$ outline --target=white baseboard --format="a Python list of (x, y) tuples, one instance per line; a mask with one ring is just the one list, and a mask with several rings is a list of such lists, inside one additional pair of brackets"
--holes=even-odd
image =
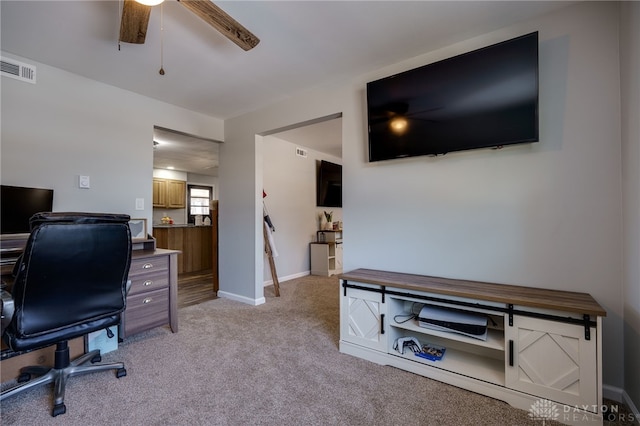
[(636, 422), (640, 424), (640, 412), (624, 389), (617, 387), (605, 384), (603, 387), (603, 397), (609, 399), (619, 402), (624, 403), (634, 415)]
[(623, 396), (624, 390), (618, 387), (617, 387), (610, 385), (603, 384), (602, 389), (603, 393), (603, 397), (609, 399), (619, 402), (624, 402), (623, 400)]
[(266, 299), (263, 297), (257, 299), (253, 299), (235, 294), (219, 290), (217, 294), (218, 296), (243, 303), (255, 306), (263, 304), (266, 302)]
[[(265, 296), (257, 299), (253, 299), (233, 293), (231, 293), (219, 290), (217, 293), (218, 296), (243, 303), (255, 306), (260, 305), (266, 303)], [(297, 278), (309, 275), (311, 271), (304, 271), (302, 272), (282, 277), (278, 277), (279, 282), (283, 282)], [(266, 287), (273, 284), (273, 280), (263, 282), (263, 286)]]
[(636, 423), (640, 424), (640, 410), (636, 407), (634, 403), (626, 392), (627, 391), (623, 391), (623, 395), (624, 402), (635, 417)]
[[(310, 275), (310, 271), (304, 271), (302, 272), (282, 277), (278, 277), (279, 282), (283, 282), (294, 279)], [(273, 280), (267, 280), (269, 281), (264, 281), (263, 285), (266, 287), (274, 284)]]

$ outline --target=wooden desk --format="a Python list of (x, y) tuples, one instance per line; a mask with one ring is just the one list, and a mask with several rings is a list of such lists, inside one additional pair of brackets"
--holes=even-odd
[(160, 326), (168, 324), (174, 333), (178, 331), (177, 303), (178, 299), (177, 291), (178, 287), (178, 250), (155, 249), (154, 250), (137, 250), (133, 252), (129, 278), (132, 282), (127, 299), (127, 307), (122, 316), (120, 331), (120, 337), (123, 339), (133, 334)]
[(13, 267), (15, 263), (25, 247), (29, 234), (17, 234), (13, 235), (0, 235), (0, 252), (1, 266), (0, 273), (3, 279), (5, 279), (11, 275)]
[[(119, 330), (119, 337), (123, 339), (137, 333), (167, 324), (174, 333), (178, 331), (177, 298), (177, 257), (179, 252), (175, 250), (153, 249), (141, 249), (132, 251), (132, 260), (129, 276), (132, 283), (127, 299), (127, 306), (122, 315)], [(19, 373), (20, 368), (27, 365), (53, 365), (54, 346), (19, 354), (12, 353), (3, 343), (1, 357), (2, 382), (15, 378)], [(4, 239), (0, 241), (0, 248), (12, 248), (12, 257), (18, 247), (20, 252), (26, 243), (26, 237), (22, 239)], [(85, 338), (81, 337), (70, 341), (71, 354), (72, 358), (82, 355), (86, 350)], [(2, 267), (2, 278), (11, 283), (13, 279), (10, 274), (14, 264), (7, 264)]]

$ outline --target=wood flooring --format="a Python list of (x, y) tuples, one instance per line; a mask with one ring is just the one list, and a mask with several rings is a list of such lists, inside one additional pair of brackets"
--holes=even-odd
[(217, 299), (216, 293), (213, 290), (213, 275), (212, 270), (205, 270), (201, 271), (178, 274), (178, 309), (185, 307), (198, 304), (208, 300)]

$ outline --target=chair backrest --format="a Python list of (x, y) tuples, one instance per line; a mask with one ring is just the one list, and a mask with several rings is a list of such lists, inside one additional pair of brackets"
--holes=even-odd
[(86, 325), (121, 313), (126, 307), (126, 285), (131, 259), (131, 233), (128, 225), (129, 215), (78, 213), (38, 213), (31, 218), (31, 233), (27, 242), (11, 293), (15, 302), (15, 315), (9, 328), (16, 338), (39, 341), (45, 341), (40, 336), (51, 334), (64, 338), (78, 331), (90, 332)]

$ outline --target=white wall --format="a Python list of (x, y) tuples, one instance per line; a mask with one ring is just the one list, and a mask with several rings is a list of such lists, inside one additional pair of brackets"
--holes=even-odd
[[(118, 212), (152, 220), (153, 126), (157, 125), (215, 139), (223, 139), (223, 121), (154, 100), (20, 57), (3, 53), (3, 55), (37, 66), (38, 75), (37, 84), (26, 83), (2, 76), (1, 177), (3, 184), (54, 188), (54, 211)], [(78, 189), (78, 175), (90, 175), (91, 189)], [(135, 211), (135, 198), (143, 198), (145, 210)]]
[(212, 176), (193, 173), (187, 173), (187, 183), (191, 185), (198, 185), (209, 186), (213, 188), (213, 192), (212, 195), (213, 199), (218, 199), (217, 188), (218, 179), (217, 176)]
[(640, 74), (640, 2), (626, 2), (622, 5), (621, 14), (622, 19), (621, 34), (622, 79), (622, 96), (623, 114), (622, 119), (623, 165), (624, 227), (624, 279), (623, 283), (624, 293), (624, 343), (625, 377), (624, 387), (636, 408), (640, 410), (640, 120), (640, 82), (638, 78)]
[[(271, 107), (225, 122), (225, 148), (233, 146), (233, 151), (222, 151), (221, 181), (236, 180), (242, 184), (232, 203), (243, 211), (254, 210), (254, 217), (231, 215), (232, 205), (221, 206), (221, 239), (235, 245), (220, 262), (231, 262), (228, 271), (221, 275), (221, 290), (240, 293), (255, 303), (262, 303), (262, 271), (261, 194), (264, 152), (254, 135), (337, 112), (343, 113), (343, 216), (346, 232), (344, 246), (345, 270), (363, 267), (584, 292), (590, 293), (609, 312), (604, 322), (604, 383), (619, 387), (623, 386), (622, 327), (622, 269), (620, 101), (620, 74), (618, 50), (618, 3), (585, 2), (545, 17), (481, 36), (365, 75), (346, 86), (318, 88)], [(449, 154), (443, 157), (406, 159), (370, 164), (366, 162), (366, 152), (364, 87), (366, 82), (533, 31), (540, 31), (540, 143), (496, 150), (480, 150)], [(240, 255), (254, 251), (253, 265)], [(228, 194), (221, 184), (221, 196)]]
[[(308, 149), (306, 159), (295, 155), (296, 146), (304, 147), (304, 141), (294, 144), (272, 136), (263, 137), (263, 184), (267, 196), (264, 201), (271, 219), (276, 230), (273, 234), (279, 257), (274, 258), (278, 276), (281, 281), (309, 274), (310, 268), (309, 243), (315, 240), (319, 222), (317, 216), (322, 213), (323, 209), (316, 207), (316, 182), (317, 168), (316, 163), (320, 160), (326, 160), (340, 165), (342, 159)], [(263, 268), (263, 279), (265, 283), (272, 283), (272, 275), (266, 259)], [(333, 211), (335, 221), (341, 220), (342, 215), (341, 208), (325, 208), (324, 210)]]
[(221, 266), (219, 279), (220, 287), (219, 295), (254, 304), (264, 303), (263, 280), (264, 274), (262, 212), (263, 168), (263, 138), (260, 134), (267, 134), (290, 125), (321, 117), (333, 116), (340, 111), (341, 101), (346, 92), (321, 88), (311, 92), (310, 97), (315, 103), (308, 104), (304, 98), (300, 103), (296, 102), (269, 110), (252, 113), (225, 121), (225, 142), (220, 148), (219, 188), (220, 192), (219, 219), (220, 226), (219, 243), (221, 248), (219, 254), (219, 262)]

